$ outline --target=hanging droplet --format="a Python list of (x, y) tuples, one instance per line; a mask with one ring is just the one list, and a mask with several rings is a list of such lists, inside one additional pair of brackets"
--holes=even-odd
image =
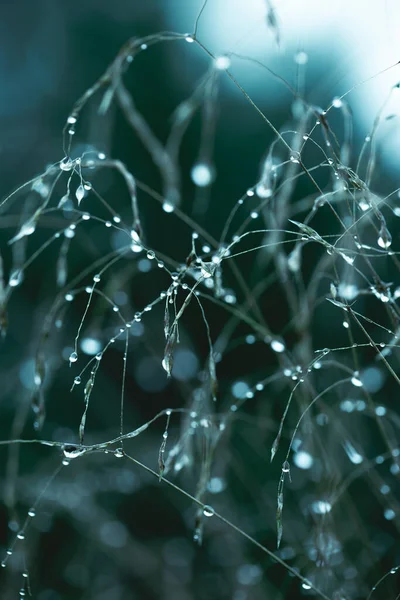
[(75, 363), (78, 359), (78, 355), (75, 351), (71, 353), (69, 357), (69, 362), (71, 363)]
[(355, 372), (354, 372), (353, 376), (351, 379), (351, 383), (356, 387), (361, 387), (364, 385), (359, 377), (359, 373), (357, 371)]
[(170, 213), (174, 212), (174, 208), (175, 208), (173, 204), (172, 203), (168, 201), (164, 201), (164, 202), (162, 206), (163, 210), (167, 213)]
[(114, 456), (118, 458), (122, 458), (124, 455), (123, 449), (121, 448), (117, 448), (114, 452)]
[(86, 449), (73, 445), (65, 445), (63, 448), (63, 452), (65, 457), (69, 459), (73, 459), (82, 455), (86, 452)]
[(78, 201), (78, 207), (85, 195), (85, 190), (83, 185), (81, 183), (76, 190), (75, 194)]
[(36, 515), (36, 511), (34, 507), (33, 507), (29, 509), (28, 514), (29, 517), (34, 518)]
[(290, 160), (292, 163), (299, 164), (301, 159), (300, 154), (298, 151), (293, 151), (290, 156)]
[(203, 512), (204, 516), (209, 517), (213, 516), (215, 513), (214, 509), (210, 506), (209, 505), (205, 505), (203, 508)]
[(71, 170), (73, 166), (73, 162), (71, 159), (67, 158), (65, 158), (60, 164), (60, 169), (64, 171), (69, 171)]
[(301, 246), (297, 245), (292, 251), (289, 255), (287, 259), (287, 265), (290, 271), (294, 273), (295, 273), (299, 272), (301, 265)]
[(392, 237), (385, 223), (382, 223), (379, 233), (379, 236), (377, 242), (380, 247), (384, 249), (387, 249), (391, 246), (392, 242)]
[(10, 276), (9, 283), (10, 287), (17, 287), (22, 282), (23, 278), (23, 274), (22, 270), (18, 269), (14, 271), (13, 271), (11, 275)]

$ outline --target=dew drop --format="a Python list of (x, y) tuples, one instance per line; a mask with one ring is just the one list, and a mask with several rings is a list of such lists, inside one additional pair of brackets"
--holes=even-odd
[(229, 68), (231, 64), (231, 59), (227, 56), (222, 56), (224, 55), (217, 57), (215, 60), (215, 67), (220, 70), (225, 70)]
[(117, 458), (122, 458), (124, 455), (123, 449), (121, 448), (117, 448), (114, 452), (114, 456)]
[(84, 198), (85, 194), (85, 190), (83, 185), (81, 183), (76, 190), (75, 195), (78, 201), (78, 206), (83, 198)]
[(164, 202), (162, 206), (163, 210), (167, 213), (170, 213), (174, 212), (174, 208), (175, 208), (173, 204), (172, 203), (168, 201), (164, 201)]
[(262, 182), (260, 182), (256, 187), (256, 193), (258, 197), (264, 199), (268, 198), (272, 196), (272, 189)]
[(342, 102), (341, 98), (337, 97), (335, 97), (332, 102), (332, 106), (335, 108), (341, 108), (343, 106), (343, 102)]
[(276, 352), (279, 353), (281, 353), (285, 351), (285, 346), (281, 341), (277, 340), (272, 340), (270, 344), (271, 349)]
[(75, 363), (78, 359), (78, 355), (75, 351), (71, 353), (69, 357), (69, 362), (71, 363)]
[(82, 455), (86, 452), (86, 449), (73, 445), (65, 445), (63, 448), (63, 452), (65, 457), (69, 459), (73, 459)]
[(36, 515), (36, 511), (34, 507), (33, 507), (29, 509), (28, 514), (29, 517), (34, 518)]
[(308, 61), (308, 57), (307, 53), (303, 51), (300, 51), (296, 53), (294, 57), (294, 61), (299, 65), (305, 65)]
[(385, 224), (382, 224), (381, 228), (379, 232), (379, 236), (377, 242), (380, 247), (384, 249), (388, 249), (391, 246), (392, 242), (392, 237), (390, 233)]
[(213, 516), (215, 513), (214, 509), (210, 506), (209, 505), (205, 505), (203, 508), (203, 512), (204, 516), (209, 517)]
[(211, 166), (204, 162), (200, 162), (195, 164), (192, 168), (191, 173), (191, 178), (194, 184), (199, 187), (205, 187), (209, 186), (212, 182), (214, 178), (213, 170)]
[(72, 159), (64, 159), (60, 164), (60, 169), (63, 171), (69, 171), (72, 169), (73, 165), (73, 161), (70, 160)]
[(359, 373), (357, 372), (356, 371), (353, 375), (353, 376), (351, 379), (351, 383), (356, 387), (362, 387), (363, 385), (362, 381), (361, 380), (359, 377)]
[(300, 153), (296, 151), (293, 151), (290, 156), (290, 160), (292, 163), (299, 164), (300, 162)]
[(24, 540), (25, 538), (25, 533), (22, 531), (21, 531), (17, 534), (17, 538), (20, 540)]
[(23, 278), (23, 272), (19, 269), (14, 271), (13, 272), (10, 277), (9, 282), (10, 287), (17, 287), (22, 282)]

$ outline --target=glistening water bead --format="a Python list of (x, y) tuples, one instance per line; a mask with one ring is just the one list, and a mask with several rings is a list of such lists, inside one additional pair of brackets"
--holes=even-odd
[(213, 516), (215, 513), (214, 509), (210, 506), (209, 505), (205, 505), (203, 508), (203, 512), (204, 516), (209, 517)]
[(72, 352), (69, 357), (69, 362), (71, 363), (75, 363), (78, 359), (78, 354), (76, 352)]
[(78, 457), (82, 455), (86, 452), (86, 449), (77, 447), (78, 446), (70, 445), (65, 445), (63, 448), (63, 452), (65, 457), (69, 459), (73, 459)]
[(213, 170), (212, 170), (211, 166), (206, 163), (199, 162), (192, 167), (191, 174), (191, 178), (194, 184), (199, 187), (206, 187), (211, 184), (214, 178)]

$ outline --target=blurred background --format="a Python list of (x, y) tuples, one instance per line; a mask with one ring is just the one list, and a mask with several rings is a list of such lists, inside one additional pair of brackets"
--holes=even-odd
[[(323, 262), (323, 249), (307, 244), (293, 297), (274, 249), (283, 247), (281, 259), (294, 249), (293, 238), (250, 236), (239, 249), (270, 243), (273, 251), (246, 254), (235, 259), (199, 287), (206, 321), (195, 299), (182, 316), (171, 379), (162, 367), (166, 303), (163, 295), (187, 264), (189, 285), (196, 279), (188, 264), (195, 232), (197, 253), (207, 265), (228, 242), (248, 229), (296, 229), (286, 219), (305, 220), (318, 197), (313, 184), (251, 103), (249, 97), (292, 147), (299, 136), (305, 142), (317, 116), (330, 107), (329, 128), (347, 148), (354, 211), (337, 210), (348, 227), (363, 210), (356, 177), (368, 179), (365, 139), (374, 135), (374, 170), (368, 184), (375, 198), (385, 199), (394, 252), (398, 242), (400, 133), (398, 128), (400, 65), (400, 8), (396, 0), (319, 3), (315, 1), (209, 0), (197, 22), (197, 39), (220, 63), (190, 39), (202, 1), (149, 0), (145, 2), (36, 0), (1, 4), (0, 67), (1, 199), (27, 181), (32, 182), (0, 206), (0, 243), (4, 284), (1, 288), (3, 338), (0, 349), (1, 440), (42, 438), (59, 445), (17, 444), (0, 446), (2, 493), (0, 543), (3, 557), (12, 548), (0, 577), (2, 599), (31, 596), (38, 600), (213, 599), (253, 600), (322, 597), (338, 600), (366, 598), (374, 584), (388, 572), (373, 598), (395, 598), (398, 588), (399, 540), (396, 382), (359, 330), (343, 325), (343, 314), (325, 300), (334, 280), (342, 300), (357, 301), (357, 310), (370, 319), (370, 336), (387, 344), (397, 323), (396, 292), (399, 271), (386, 254), (357, 267), (340, 259), (337, 266)], [(114, 99), (106, 110), (104, 90), (94, 95), (80, 113), (68, 154), (73, 160), (85, 153), (99, 160), (120, 159), (135, 177), (144, 249), (131, 244), (132, 210), (125, 180), (115, 168), (83, 168), (83, 178), (89, 183), (77, 212), (78, 179), (49, 166), (66, 158), (62, 131), (75, 103), (101, 76), (127, 41), (165, 31), (183, 34), (181, 38), (140, 47), (127, 65), (124, 83), (154, 137), (167, 145), (171, 129), (195, 107), (182, 137), (178, 159), (180, 199), (165, 198), (166, 185), (152, 156)], [(310, 586), (219, 519), (202, 513), (190, 499), (114, 451), (120, 444), (67, 461), (59, 444), (76, 445), (90, 375), (96, 375), (86, 422), (85, 445), (99, 444), (118, 437), (124, 396), (124, 432), (134, 430), (164, 411), (147, 430), (124, 444), (125, 452), (157, 472), (166, 424), (165, 476), (275, 553), (277, 544), (277, 493), (283, 465), (294, 428), (312, 397), (325, 393), (302, 422), (290, 454), (291, 480), (285, 475), (282, 543), (277, 555), (310, 582)], [(324, 194), (334, 188), (324, 133), (317, 130), (302, 154), (304, 162)], [(270, 464), (271, 449), (291, 391), (310, 367), (313, 390), (294, 395), (275, 460)], [(269, 155), (279, 186), (286, 178), (295, 184), (282, 188), (282, 204), (268, 205), (262, 189)], [(342, 233), (332, 212), (322, 207), (310, 225), (326, 236)], [(32, 235), (7, 243), (48, 197), (50, 210), (41, 216)], [(214, 346), (218, 384), (217, 403), (211, 397), (208, 329)], [(353, 345), (357, 348), (327, 357), (326, 363), (314, 365), (315, 350)], [(369, 289), (383, 282), (391, 282), (390, 303)], [(364, 244), (375, 244), (376, 232), (369, 221), (362, 230)], [(101, 271), (98, 289), (82, 323), (95, 275)], [(77, 362), (69, 360), (80, 325)], [(25, 540), (16, 537), (28, 519)], [(350, 382), (329, 390), (343, 376)], [(299, 309), (308, 302), (307, 319)], [(166, 408), (175, 410), (167, 421)]]

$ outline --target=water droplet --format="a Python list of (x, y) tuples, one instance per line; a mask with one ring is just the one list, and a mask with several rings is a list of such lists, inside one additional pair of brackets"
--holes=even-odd
[(384, 249), (388, 249), (391, 246), (392, 242), (392, 237), (389, 231), (384, 223), (383, 223), (379, 232), (379, 236), (377, 242), (380, 247)]
[(63, 450), (64, 456), (69, 459), (73, 459), (82, 455), (86, 452), (86, 449), (78, 447), (78, 446), (68, 444), (70, 445), (64, 445)]
[(296, 53), (294, 57), (294, 61), (299, 65), (305, 65), (308, 61), (308, 57), (307, 53), (303, 51), (300, 51)]
[(300, 153), (296, 151), (293, 151), (290, 156), (290, 161), (296, 164), (300, 163), (300, 158), (301, 160)]
[(199, 187), (206, 187), (211, 184), (214, 178), (213, 168), (208, 164), (204, 162), (199, 162), (194, 165), (191, 171), (191, 178), (194, 184)]
[(362, 387), (363, 385), (362, 381), (361, 380), (359, 377), (359, 373), (357, 372), (356, 371), (353, 375), (353, 376), (351, 379), (351, 383), (356, 387)]
[(302, 588), (306, 590), (310, 590), (312, 587), (309, 583), (305, 582), (302, 583)]
[(67, 123), (70, 124), (75, 124), (77, 122), (77, 118), (73, 115), (70, 115), (67, 119)]
[(355, 258), (348, 255), (344, 252), (339, 251), (340, 256), (350, 265), (353, 265)]
[(71, 363), (75, 363), (78, 359), (78, 355), (75, 351), (71, 353), (69, 357), (69, 362)]
[(93, 281), (97, 283), (100, 282), (101, 278), (100, 274), (97, 274), (93, 276)]
[(362, 463), (364, 459), (362, 455), (360, 454), (348, 440), (346, 440), (343, 444), (344, 449), (350, 461), (354, 464), (360, 464)]
[(332, 507), (331, 503), (327, 501), (323, 500), (319, 500), (312, 503), (311, 507), (314, 513), (317, 514), (323, 515), (328, 513), (331, 511)]
[(20, 531), (17, 535), (17, 538), (21, 540), (24, 540), (25, 539), (25, 535), (24, 531)]
[(283, 465), (282, 466), (282, 472), (285, 473), (289, 473), (290, 471), (290, 463), (289, 465), (288, 461), (284, 461)]
[(277, 340), (273, 340), (270, 342), (270, 346), (272, 350), (278, 353), (281, 353), (285, 351), (285, 346), (281, 341)]
[(83, 185), (81, 183), (76, 190), (75, 195), (78, 201), (78, 207), (85, 195), (85, 190)]
[(185, 38), (186, 42), (191, 43), (195, 42), (194, 41), (194, 38), (190, 35), (188, 33)]
[(155, 258), (155, 254), (153, 250), (152, 252), (151, 250), (147, 252), (147, 255), (146, 255), (149, 260), (153, 260)]
[(272, 196), (272, 189), (267, 185), (263, 182), (261, 182), (257, 184), (256, 189), (256, 193), (258, 197), (264, 199), (268, 198)]
[(118, 458), (122, 458), (124, 455), (123, 448), (117, 448), (114, 452), (114, 456)]
[(301, 264), (301, 246), (297, 245), (288, 256), (287, 263), (288, 267), (291, 272), (295, 273), (299, 272)]
[(213, 516), (215, 513), (214, 509), (210, 506), (209, 505), (205, 505), (203, 508), (203, 512), (204, 516), (209, 517)]
[(19, 269), (16, 270), (11, 273), (10, 277), (9, 282), (10, 287), (17, 287), (22, 282), (23, 278), (23, 272)]
[(73, 162), (71, 159), (67, 158), (60, 163), (60, 169), (64, 171), (69, 171), (71, 170), (73, 166)]
[(29, 509), (28, 514), (29, 517), (34, 518), (36, 515), (36, 511), (34, 507), (33, 507)]
[(171, 213), (174, 212), (175, 207), (174, 206), (171, 202), (165, 200), (162, 206), (163, 210), (167, 213)]
[(384, 516), (386, 520), (392, 520), (394, 519), (396, 515), (393, 509), (389, 508), (384, 511)]
[(229, 57), (223, 55), (218, 57), (215, 60), (215, 67), (220, 70), (224, 70), (228, 69), (231, 65), (231, 61)]
[(341, 98), (337, 97), (335, 97), (332, 102), (332, 106), (335, 108), (341, 108), (343, 106), (343, 102), (342, 102)]
[(311, 468), (314, 462), (312, 455), (305, 451), (298, 451), (294, 456), (293, 460), (295, 464), (298, 468), (306, 470)]

